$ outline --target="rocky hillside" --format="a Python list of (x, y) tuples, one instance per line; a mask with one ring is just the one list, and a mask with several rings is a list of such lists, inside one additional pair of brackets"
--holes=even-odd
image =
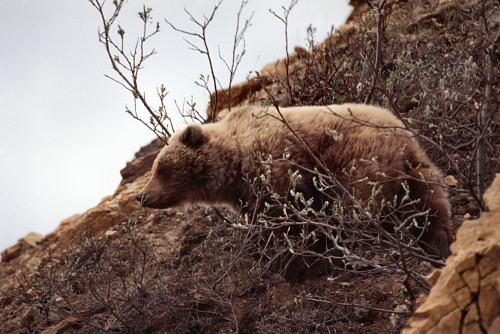
[(458, 231), (456, 241), (451, 247), (452, 254), (448, 259), (444, 268), (436, 270), (429, 275), (428, 279), (433, 286), (429, 295), (421, 298), (422, 305), (417, 309), (402, 334), (433, 333), (500, 333), (500, 186), (500, 174), (497, 174), (494, 184), (489, 188), (484, 197), (491, 211), (483, 213), (479, 219), (464, 222)]
[[(446, 174), (456, 239), (443, 269), (441, 260), (401, 249), (383, 249), (378, 245), (352, 245), (371, 260), (371, 266), (321, 259), (321, 254), (313, 254), (313, 262), (299, 256), (286, 262), (300, 251), (290, 240), (272, 240), (272, 235), (245, 224), (245, 220), (223, 208), (185, 208), (161, 210), (142, 209), (134, 198), (150, 177), (150, 168), (163, 143), (157, 140), (142, 148), (121, 172), (123, 178), (115, 193), (105, 198), (95, 207), (64, 220), (54, 232), (45, 236), (31, 233), (3, 252), (0, 264), (0, 333), (7, 333), (265, 333), (375, 333), (500, 333), (500, 175), (483, 197), (478, 189), (491, 184), (500, 167), (499, 65), (500, 3), (492, 0), (440, 0), (371, 1), (351, 0), (354, 10), (346, 23), (320, 44), (311, 39), (310, 49), (298, 48), (284, 59), (268, 65), (247, 81), (213, 94), (207, 113), (211, 120), (226, 109), (241, 104), (312, 105), (349, 102), (363, 102), (383, 105), (405, 120), (432, 158)], [(478, 168), (477, 160), (485, 162)]]

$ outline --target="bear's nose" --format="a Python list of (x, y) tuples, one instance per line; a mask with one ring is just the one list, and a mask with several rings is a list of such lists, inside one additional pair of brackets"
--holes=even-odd
[(144, 203), (146, 199), (146, 195), (145, 192), (140, 192), (142, 193), (138, 193), (135, 197), (136, 200), (142, 203)]

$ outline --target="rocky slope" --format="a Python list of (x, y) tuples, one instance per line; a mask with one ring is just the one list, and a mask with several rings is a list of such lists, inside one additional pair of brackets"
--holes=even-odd
[[(414, 294), (426, 292), (425, 286), (417, 286), (402, 275), (388, 275), (374, 270), (358, 271), (333, 266), (325, 270), (312, 270), (299, 280), (287, 280), (275, 267), (265, 267), (266, 243), (259, 249), (261, 241), (242, 226), (228, 222), (229, 212), (202, 208), (167, 210), (148, 210), (140, 208), (134, 197), (149, 178), (151, 165), (162, 144), (157, 139), (138, 152), (135, 159), (121, 171), (123, 179), (114, 194), (106, 197), (95, 207), (64, 220), (54, 232), (44, 236), (32, 232), (2, 252), (0, 266), (0, 333), (170, 332), (175, 333), (269, 333), (279, 331), (294, 333), (398, 333), (406, 326), (403, 333), (498, 333), (500, 329), (500, 176), (496, 178), (484, 199), (490, 210), (476, 219), (466, 220), (462, 217), (478, 216), (480, 207), (467, 192), (467, 181), (451, 167), (454, 161), (464, 171), (472, 163), (466, 158), (475, 152), (468, 139), (461, 152), (450, 154), (452, 160), (447, 160), (435, 148), (428, 151), (448, 175), (457, 238), (444, 268), (436, 270), (425, 261), (412, 261), (410, 271), (429, 274), (428, 280), (432, 286), (429, 295), (416, 302)], [(495, 32), (499, 30), (499, 6), (493, 1), (372, 1), (373, 10), (365, 1), (351, 1), (355, 9), (348, 22), (323, 42), (309, 50), (298, 48), (289, 56), (289, 78), (285, 58), (263, 68), (254, 78), (233, 87), (230, 98), (223, 90), (208, 108), (208, 115), (242, 103), (272, 104), (269, 93), (282, 105), (335, 103), (366, 100), (371, 95), (371, 102), (388, 106), (394, 111), (413, 118), (424, 134), (433, 134), (428, 124), (445, 124), (436, 137), (458, 138), (467, 136), (463, 124), (454, 132), (447, 132), (445, 118), (433, 118), (426, 106), (436, 104), (440, 110), (458, 110), (463, 113), (450, 115), (451, 120), (469, 119), (475, 124), (475, 112), (482, 107), (487, 84), (484, 73), (461, 80), (482, 65), (483, 52), (494, 40)], [(500, 146), (497, 136), (484, 132), (488, 143), (486, 166), (487, 181), (491, 181), (500, 164), (498, 154)], [(385, 49), (380, 55), (379, 76), (375, 79), (368, 63), (375, 67), (377, 32), (376, 7), (385, 5), (384, 35), (380, 37)], [(500, 77), (497, 66), (490, 81), (494, 93), (499, 91)], [(490, 120), (491, 133), (499, 130), (500, 121), (497, 115)], [(463, 71), (453, 78), (453, 72), (460, 65)], [(399, 75), (396, 86), (391, 86), (393, 75)], [(460, 98), (470, 93), (470, 100), (464, 103)], [(498, 106), (498, 101), (491, 97), (491, 104)], [(432, 64), (440, 64), (440, 72)]]
[(466, 221), (462, 225), (458, 231), (456, 240), (451, 247), (452, 255), (447, 259), (446, 266), (442, 269), (436, 270), (427, 277), (433, 286), (429, 296), (422, 298), (423, 302), (407, 324), (404, 334), (431, 333), (500, 333), (500, 173), (484, 196), (491, 212), (484, 212), (479, 219)]

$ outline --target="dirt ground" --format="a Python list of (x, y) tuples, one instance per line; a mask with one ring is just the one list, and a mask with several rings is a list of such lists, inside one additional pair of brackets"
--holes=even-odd
[(44, 258), (35, 272), (22, 271), (17, 274), (20, 286), (0, 298), (1, 314), (0, 332), (8, 333), (37, 333), (56, 325), (68, 325), (61, 333), (114, 332), (231, 333), (269, 333), (277, 331), (291, 333), (398, 333), (409, 315), (411, 304), (399, 276), (366, 271), (361, 274), (330, 270), (319, 273), (314, 270), (304, 275), (302, 280), (293, 282), (286, 280), (276, 272), (259, 267), (259, 259), (252, 253), (236, 249), (243, 235), (237, 235), (232, 227), (217, 219), (211, 210), (199, 208), (187, 210), (143, 210), (104, 236), (80, 241), (73, 250), (68, 250), (58, 257)]
[[(140, 208), (107, 222), (103, 231), (96, 231), (88, 226), (99, 225), (100, 221), (85, 221), (75, 232), (69, 245), (64, 246), (57, 233), (48, 235), (33, 247), (21, 246), (21, 255), (0, 263), (0, 333), (378, 333), (399, 333), (417, 304), (419, 295), (428, 292), (429, 286), (423, 278), (435, 268), (428, 261), (412, 257), (403, 260), (394, 249), (388, 249), (384, 258), (371, 257), (378, 266), (366, 266), (309, 255), (305, 248), (300, 255), (287, 250), (287, 240), (236, 222), (234, 214), (223, 208), (196, 208), (157, 210)], [(282, 105), (308, 105), (366, 101), (386, 107), (411, 123), (428, 155), (453, 181), (448, 186), (452, 211), (451, 225), (454, 233), (465, 219), (478, 217), (482, 204), (472, 196), (477, 186), (476, 156), (479, 141), (485, 142), (485, 183), (491, 182), (500, 165), (500, 120), (498, 94), (487, 94), (487, 88), (494, 92), (500, 92), (500, 75), (497, 66), (490, 77), (485, 57), (499, 29), (498, 16), (500, 10), (496, 1), (484, 0), (468, 2), (408, 0), (404, 1), (388, 1), (381, 32), (377, 40), (376, 16), (364, 1), (351, 1), (365, 15), (355, 18), (356, 32), (298, 61), (289, 88), (283, 80), (273, 78), (269, 90)], [(123, 184), (131, 185), (150, 168), (157, 146), (153, 145), (125, 169)], [(488, 126), (480, 130), (477, 120), (482, 109), (489, 111)], [(249, 101), (265, 103), (259, 92), (252, 91)], [(381, 43), (380, 63), (376, 68), (377, 43)], [(110, 217), (120, 208), (104, 207)], [(491, 59), (497, 63), (500, 56), (497, 48)], [(375, 243), (360, 249), (368, 254)]]

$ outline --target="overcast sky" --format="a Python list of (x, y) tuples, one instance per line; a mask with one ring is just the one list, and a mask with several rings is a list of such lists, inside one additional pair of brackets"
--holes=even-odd
[[(102, 197), (112, 194), (120, 182), (120, 171), (140, 147), (155, 137), (149, 130), (126, 114), (125, 106), (133, 106), (133, 100), (124, 89), (104, 76), (113, 73), (103, 47), (98, 41), (97, 34), (100, 23), (97, 11), (85, 0), (0, 0), (0, 43), (2, 51), (0, 55), (0, 252), (31, 231), (47, 234), (55, 229), (61, 220), (74, 214), (83, 212), (99, 203)], [(193, 98), (201, 110), (205, 110), (209, 95), (194, 84), (200, 74), (209, 74), (206, 58), (198, 53), (191, 51), (181, 35), (168, 27), (164, 21), (165, 17), (182, 29), (196, 30), (183, 11), (184, 6), (196, 17), (209, 13), (215, 0), (153, 1), (143, 0), (146, 5), (153, 8), (153, 18), (161, 24), (161, 31), (150, 43), (158, 52), (146, 65), (140, 79), (147, 96), (153, 98), (157, 86), (164, 84), (169, 92), (167, 107), (175, 113), (174, 100), (180, 102)], [(243, 12), (244, 19), (254, 12), (252, 24), (246, 35), (246, 52), (235, 81), (242, 82), (250, 71), (255, 71), (285, 55), (284, 26), (267, 10), (272, 9), (281, 14), (281, 5), (288, 6), (289, 1), (275, 0), (251, 0)], [(346, 0), (301, 0), (290, 14), (289, 35), (290, 52), (295, 45), (306, 46), (306, 29), (311, 24), (317, 29), (316, 38), (319, 42), (326, 37), (332, 26), (342, 25), (350, 11)], [(229, 58), (239, 0), (225, 0), (208, 30), (208, 41), (214, 55), (220, 45), (222, 55)], [(137, 15), (144, 2), (129, 0), (124, 9), (122, 17), (118, 21), (125, 30), (128, 38), (136, 37), (140, 27)], [(220, 60), (216, 66), (216, 73), (226, 88), (227, 74)], [(184, 127), (179, 119), (177, 128)]]

